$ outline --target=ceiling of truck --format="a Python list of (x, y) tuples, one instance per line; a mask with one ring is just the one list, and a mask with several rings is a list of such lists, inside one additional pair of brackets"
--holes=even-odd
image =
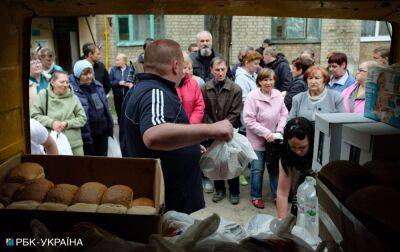
[(92, 14), (184, 14), (234, 15), (253, 16), (276, 16), (299, 17), (336, 18), (350, 19), (381, 20), (400, 22), (400, 1), (370, 0), (360, 0), (350, 1), (346, 0), (330, 1), (323, 1), (307, 0), (303, 1), (293, 0), (197, 0), (99, 0), (19, 0), (10, 1), (8, 2), (18, 3), (24, 8), (32, 11), (38, 16), (80, 16)]

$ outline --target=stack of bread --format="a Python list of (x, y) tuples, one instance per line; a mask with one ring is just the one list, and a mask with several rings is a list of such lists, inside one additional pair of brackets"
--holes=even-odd
[(123, 185), (114, 185), (108, 188), (103, 184), (96, 182), (87, 182), (79, 187), (75, 185), (67, 184), (59, 184), (55, 185), (50, 181), (46, 179), (43, 167), (35, 163), (21, 163), (14, 167), (11, 171), (5, 182), (0, 184), (0, 208), (15, 209), (31, 209), (57, 211), (90, 212), (125, 214), (146, 214), (151, 215), (156, 214), (156, 208), (153, 200), (143, 197), (134, 199), (134, 192), (130, 187)]

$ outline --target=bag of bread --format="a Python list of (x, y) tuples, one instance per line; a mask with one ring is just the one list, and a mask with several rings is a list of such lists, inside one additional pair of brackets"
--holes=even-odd
[(99, 205), (102, 199), (104, 193), (107, 189), (107, 187), (103, 184), (96, 182), (87, 182), (80, 187), (74, 198), (73, 203), (80, 203), (95, 204)]
[(8, 205), (6, 209), (21, 209), (32, 210), (37, 209), (40, 203), (36, 201), (30, 200), (22, 200), (24, 201), (19, 201), (13, 202), (9, 205)]
[(71, 204), (73, 200), (75, 195), (79, 189), (77, 186), (69, 184), (57, 184), (49, 191), (46, 197), (46, 202), (61, 203), (66, 205), (70, 205)]
[(40, 203), (44, 200), (46, 196), (49, 191), (54, 185), (52, 182), (46, 179), (42, 178), (43, 179), (38, 179), (27, 184), (25, 188), (23, 190), (16, 198), (17, 201), (30, 200), (36, 201)]
[(101, 203), (103, 204), (108, 203), (115, 204), (119, 204), (128, 207), (130, 206), (133, 196), (133, 191), (130, 187), (123, 185), (115, 185), (108, 188), (103, 195)]
[(31, 181), (36, 179), (43, 178), (45, 177), (44, 170), (42, 166), (36, 163), (26, 162), (22, 163), (20, 163), (13, 168), (11, 170), (8, 176), (7, 181), (10, 182), (16, 182), (23, 183)]

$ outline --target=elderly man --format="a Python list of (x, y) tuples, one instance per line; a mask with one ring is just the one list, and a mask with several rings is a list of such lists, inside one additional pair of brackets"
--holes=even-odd
[(160, 158), (165, 181), (165, 193), (166, 211), (173, 210), (190, 214), (205, 206), (201, 182), (201, 174), (199, 166), (200, 152), (200, 142), (209, 139), (214, 139), (224, 141), (230, 141), (233, 136), (233, 128), (230, 122), (226, 120), (211, 124), (190, 124), (185, 112), (181, 107), (181, 102), (175, 89), (183, 79), (183, 57), (181, 49), (178, 43), (172, 40), (164, 39), (152, 42), (145, 50), (144, 67), (144, 73), (137, 74), (138, 81), (134, 88), (130, 89), (124, 101), (123, 108), (121, 147), (124, 157), (151, 158)]
[[(213, 77), (210, 70), (210, 63), (213, 58), (218, 57), (223, 57), (219, 53), (215, 52), (212, 48), (212, 36), (210, 32), (206, 31), (202, 31), (197, 34), (197, 39), (199, 51), (190, 54), (190, 57), (193, 63), (193, 74), (201, 78), (206, 82)], [(230, 69), (228, 69), (228, 77), (232, 78), (233, 77), (231, 73)]]
[(290, 87), (292, 80), (292, 76), (290, 67), (288, 62), (284, 56), (284, 55), (277, 52), (274, 48), (268, 47), (263, 52), (263, 59), (267, 67), (273, 70), (274, 70), (276, 77), (275, 88), (282, 92), (287, 91)]
[[(240, 126), (240, 114), (243, 108), (242, 97), (242, 90), (239, 85), (236, 84), (226, 77), (228, 68), (224, 59), (216, 57), (211, 62), (211, 71), (214, 77), (213, 79), (208, 81), (203, 89), (203, 95), (205, 103), (205, 112), (204, 121), (207, 123), (216, 123), (225, 120), (229, 120), (235, 129)], [(230, 196), (229, 197), (230, 202), (234, 205), (239, 203), (239, 177), (238, 177), (228, 180)], [(221, 180), (215, 180), (214, 185), (216, 191), (212, 199), (215, 202), (222, 201), (226, 194), (225, 181)]]

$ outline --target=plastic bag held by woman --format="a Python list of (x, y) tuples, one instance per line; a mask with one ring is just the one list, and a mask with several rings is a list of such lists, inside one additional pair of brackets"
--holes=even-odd
[(108, 137), (108, 150), (107, 157), (122, 157), (122, 155), (119, 143), (118, 142), (114, 137)]
[(60, 155), (73, 155), (73, 154), (70, 143), (69, 143), (68, 139), (65, 134), (52, 130), (50, 133), (51, 137), (55, 140), (57, 147), (59, 156)]
[(240, 134), (235, 130), (233, 138), (230, 142), (226, 142), (214, 141), (207, 151), (202, 157), (200, 161), (200, 166), (205, 176), (214, 180), (223, 180), (235, 178), (240, 175), (248, 164), (250, 161), (258, 159), (250, 143), (246, 137)]

